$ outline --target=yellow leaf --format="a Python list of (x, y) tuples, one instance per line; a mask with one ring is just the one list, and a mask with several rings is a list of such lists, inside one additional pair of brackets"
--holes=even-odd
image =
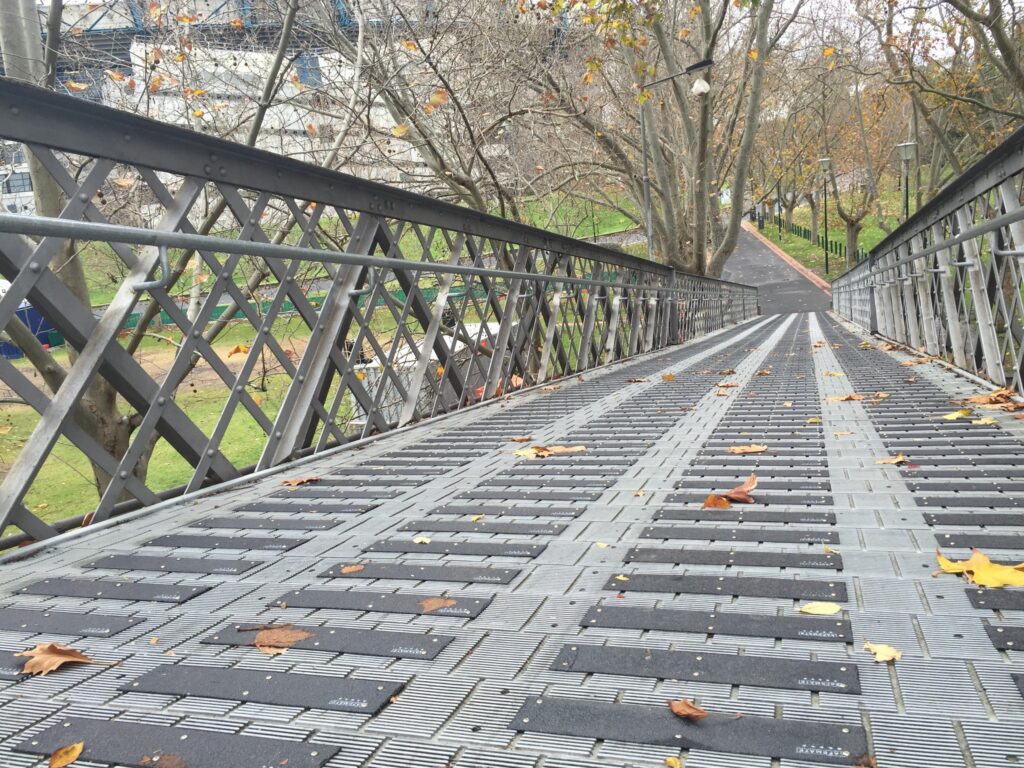
[(972, 420), (971, 424), (978, 425), (991, 425), (996, 424), (996, 420), (992, 417), (983, 417), (983, 418)]
[(237, 30), (244, 28), (244, 23), (241, 18), (232, 19), (229, 23), (230, 27)]
[(810, 602), (803, 605), (799, 608), (799, 612), (812, 615), (834, 615), (842, 610), (840, 605), (830, 602)]
[(402, 123), (393, 127), (391, 130), (392, 135), (397, 138), (402, 138), (406, 136), (409, 132), (409, 128), (408, 124)]
[(783, 403), (783, 407), (790, 408), (794, 407), (793, 406), (793, 401), (784, 401)]
[(157, 73), (150, 82), (148, 86), (148, 92), (153, 93), (159, 91), (162, 86), (163, 82), (163, 77)]
[(907, 458), (904, 454), (900, 453), (893, 457), (876, 460), (875, 464), (882, 465), (902, 465), (908, 462)]
[(830, 396), (825, 399), (830, 402), (837, 402), (856, 401), (863, 400), (866, 396), (859, 394), (849, 394), (845, 395), (840, 395)]
[(6, 434), (10, 433), (12, 429), (12, 425), (2, 425), (4, 426), (0, 426), (0, 435)]
[(749, 49), (748, 54), (749, 58), (756, 61), (759, 57), (759, 51), (756, 49)]
[(829, 370), (826, 370), (823, 374), (827, 377), (842, 377), (845, 375), (841, 372)]
[(835, 554), (840, 554), (840, 551), (835, 549), (831, 547), (826, 543), (823, 547), (824, 554), (828, 555)]
[(71, 80), (65, 82), (66, 89), (71, 92), (82, 92), (88, 90), (89, 86), (88, 84), (81, 83)]
[(110, 79), (115, 82), (123, 82), (126, 77), (124, 73), (114, 70), (104, 70), (104, 74)]
[(602, 549), (606, 548), (610, 545), (604, 542), (595, 542), (595, 546)]
[(436, 109), (437, 108), (445, 105), (449, 102), (450, 98), (448, 91), (442, 88), (440, 88), (433, 91), (428, 101), (428, 105)]
[(847, 431), (837, 431), (833, 433), (835, 437), (839, 437), (852, 435), (854, 433)]
[(736, 455), (744, 455), (766, 452), (768, 449), (767, 445), (753, 443), (755, 444), (732, 446), (727, 449), (728, 453)]
[(84, 749), (84, 742), (79, 742), (61, 747), (54, 751), (49, 758), (48, 768), (65, 768), (73, 763), (82, 753)]
[[(835, 47), (826, 47), (823, 51), (823, 57), (827, 57), (831, 56), (835, 54)], [(862, 342), (863, 344), (868, 342)]]
[(817, 417), (812, 417), (807, 419), (805, 423), (808, 424), (821, 424), (822, 422), (821, 418)]
[(418, 50), (418, 46), (416, 42), (412, 40), (403, 40), (401, 43), (402, 47), (410, 51), (414, 51)]
[(249, 346), (242, 344), (238, 344), (229, 352), (228, 357), (233, 356), (237, 354), (245, 354), (249, 352), (250, 348)]
[(1008, 586), (1024, 586), (1024, 563), (1013, 565), (1006, 565), (994, 563), (983, 553), (978, 549), (973, 550), (971, 558), (965, 561), (953, 561), (945, 558), (937, 548), (936, 553), (937, 561), (942, 571), (948, 573), (963, 573), (968, 581), (982, 587), (993, 588), (1002, 588)]
[(666, 373), (661, 376), (662, 382), (668, 382), (675, 381), (676, 375), (672, 373)]
[(262, 406), (264, 399), (262, 395), (258, 393), (253, 393), (252, 398), (253, 402), (258, 406)]
[(192, 113), (194, 117), (199, 118), (203, 117), (205, 113), (203, 109), (198, 109), (193, 111), (193, 113)]
[(767, 369), (761, 369), (756, 372), (756, 375), (761, 376), (768, 376), (772, 374), (771, 370)]
[(362, 381), (366, 379), (366, 375), (365, 372), (359, 371), (354, 372), (354, 376), (357, 380)]
[(572, 446), (551, 445), (553, 446), (534, 446), (517, 450), (513, 452), (514, 455), (521, 456), (528, 458), (545, 458), (554, 455), (559, 455), (585, 452), (587, 447), (580, 445)]
[(469, 517), (470, 522), (478, 522), (484, 518), (484, 514), (477, 514)]
[(622, 582), (626, 582), (629, 581), (629, 577), (620, 574), (615, 576), (614, 575), (614, 580)]
[(664, 765), (668, 768), (682, 768), (682, 765), (680, 759), (676, 757), (666, 757), (663, 761)]
[(953, 421), (961, 418), (966, 418), (973, 415), (973, 411), (970, 409), (959, 409), (959, 410), (948, 413), (941, 417), (945, 420)]
[(869, 642), (865, 642), (863, 649), (873, 654), (876, 662), (887, 662), (900, 660), (902, 656), (902, 652), (890, 645), (884, 644), (877, 644)]
[(429, 537), (420, 536), (414, 538), (413, 541), (414, 544), (423, 545), (432, 543)]

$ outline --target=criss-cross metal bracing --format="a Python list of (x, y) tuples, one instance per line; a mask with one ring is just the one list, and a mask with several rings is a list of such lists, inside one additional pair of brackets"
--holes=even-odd
[[(0, 81), (0, 137), (25, 143), (60, 185), (67, 201), (58, 219), (0, 214), (0, 274), (12, 283), (0, 302), (0, 327), (7, 328), (25, 300), (43, 315), (73, 351), (59, 387), (47, 386), (32, 365), (0, 359), (0, 377), (9, 395), (37, 414), (29, 437), (0, 484), (0, 531), (15, 525), (25, 537), (46, 538), (81, 521), (47, 524), (31, 510), (31, 494), (46, 461), (86, 461), (91, 473), (80, 510), (94, 520), (280, 464), (284, 461), (699, 336), (757, 315), (757, 289), (685, 274), (608, 249), (12, 82)], [(60, 278), (61, 252), (69, 243), (91, 270), (102, 268), (116, 276), (116, 289), (107, 305), (98, 309), (80, 301)], [(132, 428), (126, 444), (115, 451), (90, 428), (81, 400), (102, 380)], [(164, 488), (144, 469), (160, 461)]]
[(954, 181), (873, 250), (868, 258), (833, 282), (833, 306), (840, 315), (884, 337), (944, 358), (959, 367), (999, 385), (1024, 390), (1024, 301), (1022, 287), (1024, 259), (1024, 208), (1021, 203), (1024, 180), (1024, 128), (1020, 129), (982, 160)]

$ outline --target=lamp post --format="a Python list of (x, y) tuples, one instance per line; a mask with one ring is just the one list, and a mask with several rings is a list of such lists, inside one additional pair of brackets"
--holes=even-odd
[(898, 144), (896, 148), (900, 157), (902, 168), (903, 204), (903, 221), (905, 222), (909, 217), (909, 174), (910, 164), (913, 160), (916, 154), (917, 145), (915, 141)]
[(824, 210), (824, 236), (823, 240), (824, 248), (825, 271), (826, 275), (829, 273), (829, 245), (828, 222), (828, 176), (831, 169), (831, 159), (827, 157), (822, 157), (819, 161), (823, 174)]
[[(642, 152), (642, 174), (643, 199), (647, 245), (647, 259), (653, 262), (654, 256), (652, 207), (649, 174), (648, 168), (649, 164), (646, 131), (645, 103), (641, 103), (639, 109), (640, 140)], [(673, 80), (678, 77), (691, 74), (710, 67), (714, 63), (712, 59), (704, 59), (686, 67), (683, 71), (646, 83), (641, 83), (641, 96), (646, 89)]]

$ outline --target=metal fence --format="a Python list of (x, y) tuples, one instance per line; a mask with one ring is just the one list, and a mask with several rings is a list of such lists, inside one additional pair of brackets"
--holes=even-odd
[[(12, 283), (0, 302), (0, 327), (15, 335), (14, 312), (27, 300), (67, 340), (68, 352), (27, 348), (24, 361), (0, 360), (7, 426), (8, 469), (0, 487), (0, 530), (10, 535), (2, 544), (47, 537), (74, 526), (216, 484), (299, 457), (698, 336), (757, 315), (757, 289), (689, 275), (598, 246), (12, 82), (0, 80), (0, 137), (26, 143), (61, 188), (67, 201), (59, 218), (0, 214), (0, 274)], [(96, 312), (61, 279), (71, 252), (95, 275), (107, 270), (116, 289), (104, 310)], [(49, 524), (42, 513), (57, 481), (79, 490), (62, 490), (70, 519)]]
[(1021, 203), (1024, 180), (1024, 127), (949, 185), (872, 250), (868, 259), (833, 281), (833, 306), (838, 314), (882, 336), (942, 358), (997, 385), (1024, 390), (1024, 301), (1022, 287), (1024, 259), (1024, 208)]

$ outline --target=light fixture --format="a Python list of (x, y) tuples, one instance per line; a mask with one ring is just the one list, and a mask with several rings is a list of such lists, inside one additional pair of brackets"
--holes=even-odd
[(896, 145), (896, 148), (899, 154), (901, 161), (906, 162), (912, 162), (916, 154), (917, 146), (917, 142), (907, 142)]
[(819, 161), (822, 171), (826, 172), (830, 171), (831, 167), (831, 159), (827, 157), (822, 157)]

